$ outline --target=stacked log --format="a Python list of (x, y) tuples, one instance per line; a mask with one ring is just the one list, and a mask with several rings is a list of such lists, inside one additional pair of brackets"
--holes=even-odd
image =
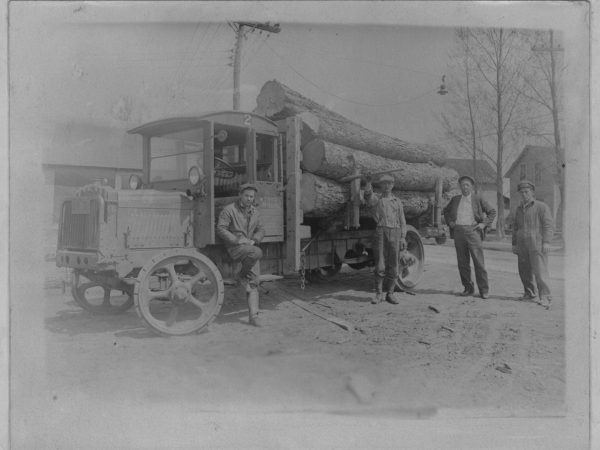
[(297, 116), (302, 119), (303, 127), (301, 139), (303, 143), (307, 143), (313, 139), (319, 139), (357, 149), (382, 157), (416, 163), (425, 163), (430, 161), (438, 165), (443, 165), (447, 159), (444, 150), (438, 147), (427, 145), (410, 143), (403, 140), (370, 130), (330, 110), (307, 98), (276, 80), (265, 82), (257, 98), (257, 107), (254, 112), (276, 120)]
[(389, 174), (395, 178), (395, 188), (399, 190), (416, 191), (430, 191), (434, 189), (437, 179), (441, 177), (444, 192), (450, 190), (457, 184), (458, 174), (452, 169), (445, 167), (439, 167), (430, 163), (410, 163), (399, 160), (392, 160), (330, 142), (319, 139), (314, 139), (305, 145), (302, 150), (302, 167), (305, 171), (338, 181), (345, 177), (353, 175), (355, 169), (364, 174), (372, 174), (392, 169), (398, 169), (398, 171)]
[[(442, 181), (443, 198), (442, 207), (449, 201), (451, 189), (457, 185), (458, 174), (452, 169), (443, 166), (446, 160), (445, 151), (438, 147), (411, 143), (370, 130), (311, 100), (273, 79), (264, 84), (258, 96), (255, 112), (274, 120), (295, 116), (301, 119), (302, 125), (300, 146), (302, 151), (301, 206), (305, 217), (321, 218), (338, 216), (343, 213), (350, 199), (350, 184), (344, 178), (355, 174), (370, 175), (394, 169), (398, 171), (391, 174), (395, 180), (393, 194), (402, 200), (406, 219), (416, 219), (431, 211), (434, 198), (434, 190), (438, 179)], [(372, 210), (362, 205), (360, 211), (361, 217), (371, 216)]]
[[(301, 178), (301, 190), (302, 194), (301, 205), (305, 217), (327, 217), (336, 216), (342, 213), (350, 199), (350, 188), (348, 184), (343, 184), (305, 171)], [(434, 197), (434, 192), (393, 190), (392, 193), (402, 201), (406, 219), (417, 218), (430, 210)], [(446, 206), (455, 191), (448, 191), (442, 195), (442, 207)], [(361, 217), (370, 217), (372, 213), (371, 209), (361, 204), (360, 213)]]

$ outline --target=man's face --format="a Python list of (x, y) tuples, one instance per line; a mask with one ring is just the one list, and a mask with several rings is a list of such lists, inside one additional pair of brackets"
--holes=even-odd
[(471, 182), (469, 180), (465, 179), (460, 182), (460, 187), (461, 191), (464, 196), (468, 196), (472, 191), (473, 186)]
[(526, 187), (522, 188), (521, 188), (519, 192), (524, 203), (528, 203), (529, 202), (533, 199), (534, 195), (534, 191), (530, 188)]
[(382, 192), (387, 194), (391, 193), (393, 188), (394, 184), (393, 182), (385, 181), (381, 183)]
[(244, 207), (248, 207), (254, 203), (255, 195), (255, 191), (252, 189), (245, 189), (241, 194), (241, 202)]

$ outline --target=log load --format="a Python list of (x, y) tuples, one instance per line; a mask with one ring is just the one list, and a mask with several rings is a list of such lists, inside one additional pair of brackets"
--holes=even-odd
[(421, 163), (432, 162), (438, 165), (444, 165), (446, 158), (444, 150), (439, 147), (421, 144), (415, 144), (368, 129), (321, 105), (305, 97), (276, 80), (272, 80), (265, 83), (257, 98), (257, 106), (254, 112), (274, 120), (278, 120), (294, 116), (299, 116), (303, 123), (301, 141), (303, 145), (314, 139), (320, 139), (348, 147), (359, 149), (372, 154), (392, 159), (415, 163)]
[[(350, 198), (350, 189), (348, 184), (343, 184), (304, 171), (301, 178), (301, 206), (304, 217), (329, 217), (338, 215), (344, 211)], [(393, 194), (402, 200), (406, 219), (416, 218), (428, 212), (434, 200), (434, 192), (406, 191), (394, 190)], [(371, 208), (361, 205), (360, 212), (361, 217), (370, 217), (372, 213)], [(451, 192), (443, 194), (443, 207), (449, 202)]]
[(315, 138), (302, 148), (302, 168), (308, 172), (335, 180), (340, 180), (344, 177), (352, 175), (356, 169), (362, 174), (372, 174), (392, 169), (398, 169), (398, 172), (389, 174), (395, 178), (395, 189), (406, 191), (433, 191), (438, 177), (442, 179), (443, 185), (443, 191), (447, 191), (457, 186), (458, 175), (455, 170), (445, 167), (439, 167), (429, 163), (409, 163), (397, 160), (392, 160), (341, 145)]

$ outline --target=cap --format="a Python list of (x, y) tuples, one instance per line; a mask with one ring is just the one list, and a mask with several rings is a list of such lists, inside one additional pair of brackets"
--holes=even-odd
[(522, 180), (518, 183), (517, 187), (517, 191), (519, 191), (523, 188), (529, 188), (534, 191), (535, 191), (535, 185), (531, 182), (528, 180)]
[(387, 182), (394, 183), (395, 181), (394, 177), (390, 175), (385, 174), (380, 176), (378, 181), (379, 183), (383, 183)]
[(464, 179), (469, 180), (472, 185), (475, 185), (475, 180), (471, 177), (467, 175), (463, 175), (459, 177), (458, 181), (459, 185)]
[(245, 183), (240, 186), (239, 192), (240, 194), (244, 192), (245, 190), (249, 190), (250, 189), (256, 191), (254, 192), (258, 192), (258, 189), (255, 184), (251, 183)]

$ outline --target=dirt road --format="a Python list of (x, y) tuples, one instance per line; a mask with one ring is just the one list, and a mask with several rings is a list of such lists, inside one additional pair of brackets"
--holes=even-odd
[[(303, 292), (297, 279), (286, 279), (265, 284), (269, 292), (260, 296), (264, 328), (249, 327), (242, 293), (237, 288), (228, 288), (220, 316), (201, 334), (175, 338), (159, 337), (146, 329), (133, 311), (114, 317), (90, 316), (59, 290), (47, 291), (44, 391), (40, 401), (51, 409), (31, 411), (31, 402), (17, 398), (13, 405), (15, 435), (25, 444), (54, 441), (59, 449), (64, 436), (56, 433), (68, 417), (94, 417), (100, 422), (125, 407), (157, 406), (224, 413), (279, 413), (303, 411), (340, 414), (383, 415), (387, 417), (514, 417), (562, 415), (565, 405), (564, 304), (561, 255), (551, 256), (553, 307), (550, 312), (531, 302), (517, 302), (521, 289), (513, 254), (497, 251), (486, 251), (491, 284), (490, 299), (455, 296), (460, 288), (453, 247), (426, 245), (426, 272), (414, 295), (400, 294), (401, 305), (371, 305), (372, 276), (368, 269), (357, 271), (348, 268), (328, 283), (308, 284)], [(290, 299), (303, 299), (323, 313), (341, 318), (357, 328), (349, 332), (290, 303)], [(37, 420), (36, 433), (24, 433), (25, 419)], [(100, 405), (110, 405), (110, 411), (90, 411)]]

